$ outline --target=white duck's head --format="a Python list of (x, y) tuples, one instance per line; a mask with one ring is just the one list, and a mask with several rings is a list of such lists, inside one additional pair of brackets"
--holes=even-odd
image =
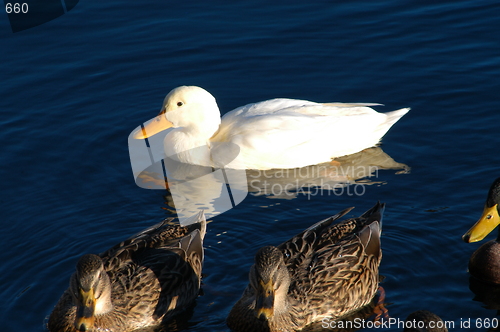
[(211, 94), (202, 88), (195, 86), (180, 86), (170, 91), (165, 98), (159, 115), (145, 126), (143, 130), (135, 133), (134, 138), (146, 138), (171, 127), (178, 128), (183, 128), (188, 131), (193, 130), (197, 132), (204, 132), (211, 135), (217, 131), (221, 121), (220, 116), (220, 112), (215, 99)]

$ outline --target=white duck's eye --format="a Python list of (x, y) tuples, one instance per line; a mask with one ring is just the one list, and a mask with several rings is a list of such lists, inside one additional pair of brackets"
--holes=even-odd
[(183, 106), (183, 102), (177, 102), (177, 106), (179, 107)]

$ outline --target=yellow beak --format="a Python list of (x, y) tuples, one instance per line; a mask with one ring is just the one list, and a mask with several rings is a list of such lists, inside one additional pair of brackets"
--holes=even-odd
[(171, 127), (173, 127), (173, 123), (167, 120), (164, 113), (160, 113), (157, 117), (145, 123), (144, 127), (138, 130), (133, 134), (133, 138), (138, 139), (144, 139), (152, 136), (158, 133)]
[(92, 329), (94, 325), (95, 318), (94, 313), (95, 309), (96, 301), (93, 287), (87, 292), (82, 289), (79, 289), (79, 296), (81, 301), (81, 305), (79, 305), (76, 312), (75, 323), (75, 328), (79, 331), (87, 331)]
[(261, 292), (257, 294), (255, 310), (257, 318), (269, 319), (273, 316), (274, 312), (274, 295), (273, 282), (271, 278), (266, 284), (260, 279)]
[(482, 215), (478, 221), (463, 235), (462, 239), (467, 243), (475, 242), (480, 241), (483, 239), (500, 224), (500, 218), (497, 207), (498, 203), (491, 207), (485, 207)]

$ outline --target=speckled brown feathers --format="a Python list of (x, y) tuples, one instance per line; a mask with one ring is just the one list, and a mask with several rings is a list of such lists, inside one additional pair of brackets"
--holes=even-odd
[[(230, 328), (236, 331), (292, 331), (299, 330), (326, 317), (333, 319), (341, 318), (368, 304), (376, 294), (379, 279), (378, 268), (382, 255), (380, 244), (381, 221), (385, 204), (378, 203), (361, 216), (335, 223), (353, 208), (347, 209), (334, 216), (315, 224), (277, 247), (284, 258), (279, 262), (262, 262), (258, 253), (256, 257), (256, 263), (252, 266), (249, 277), (250, 281), (241, 298), (235, 305), (228, 316), (227, 323)], [(273, 271), (274, 291), (274, 301), (266, 300), (274, 306), (273, 310), (267, 309), (259, 309), (262, 302), (259, 297), (262, 293), (260, 287), (267, 283), (260, 278), (262, 271)], [(276, 267), (261, 267), (267, 265)], [(287, 287), (282, 286), (288, 282)]]
[[(165, 322), (191, 305), (199, 293), (201, 273), (203, 261), (203, 239), (205, 234), (206, 224), (205, 217), (201, 214), (196, 217), (197, 222), (185, 227), (173, 224), (172, 219), (168, 219), (118, 244), (99, 255), (83, 255), (76, 271), (71, 278), (70, 287), (64, 293), (55, 307), (48, 321), (48, 329), (53, 332), (63, 331), (68, 332), (78, 331), (75, 327), (75, 321), (80, 305), (78, 293), (84, 279), (95, 275), (95, 267), (91, 260), (101, 260), (103, 275), (95, 277), (97, 286), (109, 277), (111, 305), (96, 303), (93, 327), (97, 330), (107, 330), (115, 332), (130, 331), (135, 329)], [(89, 327), (81, 326), (82, 331)], [(98, 290), (96, 297), (98, 303)]]

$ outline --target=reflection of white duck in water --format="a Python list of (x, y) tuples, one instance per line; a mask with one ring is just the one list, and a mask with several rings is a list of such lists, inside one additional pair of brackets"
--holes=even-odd
[[(164, 137), (164, 148), (167, 156), (175, 156), (180, 162), (206, 166), (216, 166), (230, 161), (229, 168), (246, 169), (293, 168), (327, 162), (334, 158), (355, 153), (369, 147), (376, 145), (393, 124), (409, 111), (408, 107), (388, 113), (379, 113), (368, 106), (373, 104), (318, 103), (303, 100), (285, 99), (274, 99), (242, 106), (224, 115), (221, 120), (219, 109), (214, 97), (204, 89), (194, 86), (182, 86), (172, 90), (165, 98), (161, 113), (141, 130), (134, 133), (134, 138), (146, 138), (170, 127), (175, 128)], [(234, 161), (228, 155), (237, 157)]]
[[(165, 158), (164, 163), (169, 186), (169, 190), (173, 204), (181, 224), (184, 225), (184, 220), (196, 214), (202, 209), (207, 217), (211, 218), (232, 208), (231, 201), (226, 188), (226, 184), (222, 170), (213, 171), (212, 167), (206, 167), (181, 163)], [(232, 171), (243, 172), (243, 177), (246, 181), (245, 170), (225, 170), (228, 172)], [(230, 183), (235, 196), (238, 185)], [(236, 202), (239, 203), (246, 195), (246, 190), (244, 196)]]

